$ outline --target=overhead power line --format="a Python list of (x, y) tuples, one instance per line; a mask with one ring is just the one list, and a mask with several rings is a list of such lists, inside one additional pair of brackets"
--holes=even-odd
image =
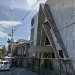
[[(21, 21), (22, 23), (31, 12), (34, 7), (35, 9), (35, 7), (38, 3), (40, 0), (37, 0), (31, 7), (27, 12), (24, 17), (22, 17)], [(21, 25), (20, 23), (15, 29), (14, 27), (14, 31), (16, 31)]]

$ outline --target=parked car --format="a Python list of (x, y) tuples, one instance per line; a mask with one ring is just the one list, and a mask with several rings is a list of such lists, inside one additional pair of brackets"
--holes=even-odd
[(10, 70), (10, 62), (6, 60), (2, 60), (4, 61), (0, 61), (0, 70)]

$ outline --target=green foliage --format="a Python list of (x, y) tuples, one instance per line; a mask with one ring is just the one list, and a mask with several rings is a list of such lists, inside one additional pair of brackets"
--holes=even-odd
[(1, 49), (0, 47), (0, 56), (3, 56), (6, 50), (6, 47), (4, 45)]

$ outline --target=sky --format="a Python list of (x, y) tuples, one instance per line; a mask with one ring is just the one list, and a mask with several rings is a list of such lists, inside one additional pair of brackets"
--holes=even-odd
[[(7, 43), (8, 37), (10, 39), (12, 38), (7, 35), (11, 34), (11, 30), (14, 29), (20, 24), (20, 26), (14, 33), (14, 39), (15, 41), (19, 39), (23, 39), (30, 40), (30, 32), (31, 22), (31, 18), (37, 13), (39, 9), (39, 4), (42, 3), (43, 3), (47, 0), (40, 0), (38, 4), (36, 5), (34, 9), (32, 9), (31, 8), (35, 1), (36, 3), (36, 0), (35, 0), (0, 0), (0, 45), (6, 45), (7, 47)], [(31, 10), (31, 13), (27, 16), (23, 22), (21, 22), (21, 19), (25, 16), (29, 9), (30, 10)]]

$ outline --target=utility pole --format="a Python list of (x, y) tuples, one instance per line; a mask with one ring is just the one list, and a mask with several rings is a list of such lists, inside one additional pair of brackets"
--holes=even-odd
[(11, 64), (12, 67), (12, 58), (13, 46), (13, 40), (14, 42), (13, 38), (13, 34), (14, 32), (12, 28), (11, 40), (11, 62), (10, 60)]

